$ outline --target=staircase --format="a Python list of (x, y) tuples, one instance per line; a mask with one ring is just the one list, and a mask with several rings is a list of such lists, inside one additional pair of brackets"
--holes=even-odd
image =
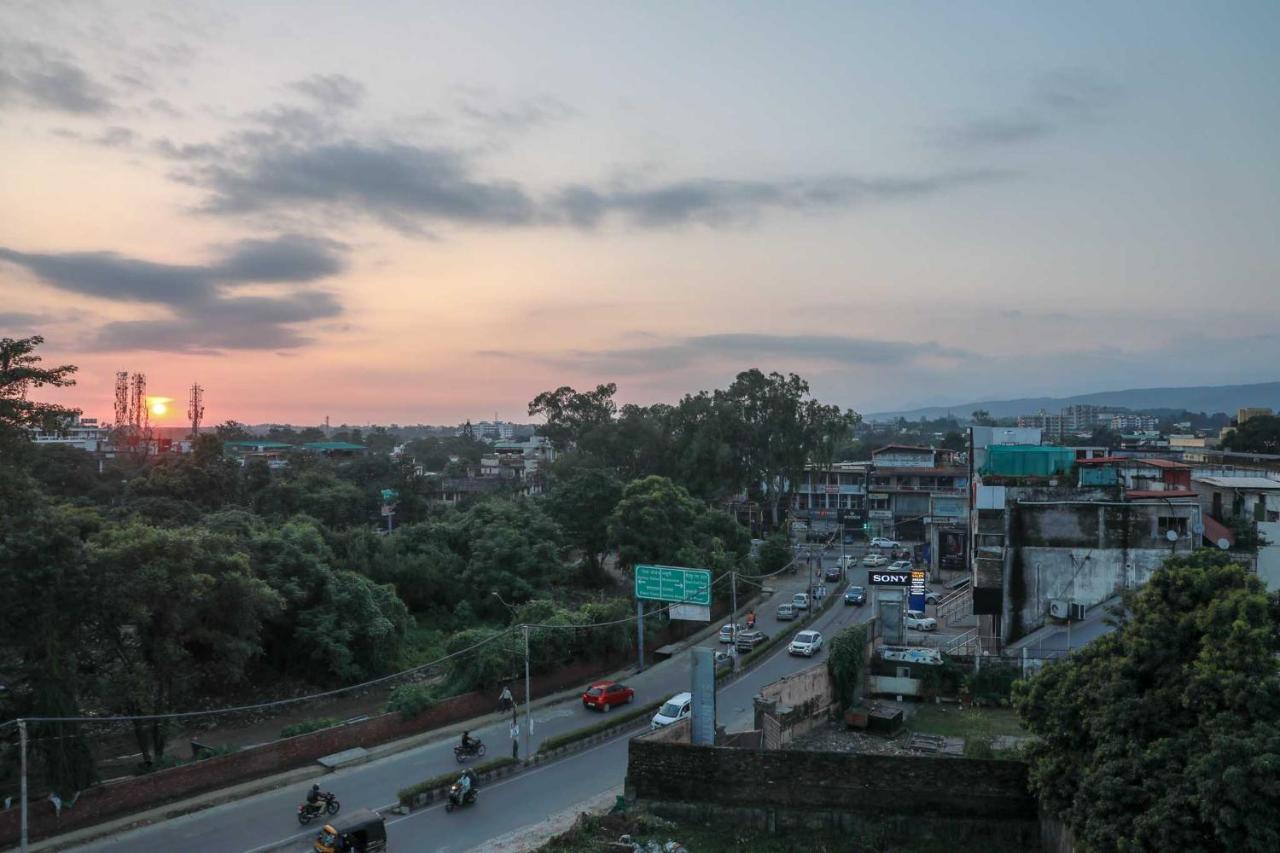
[(943, 624), (949, 627), (977, 627), (977, 619), (973, 612), (972, 585), (965, 586), (949, 594), (938, 602), (936, 617)]

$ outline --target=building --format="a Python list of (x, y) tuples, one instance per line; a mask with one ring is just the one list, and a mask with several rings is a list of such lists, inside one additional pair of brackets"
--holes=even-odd
[(1225, 524), (1232, 517), (1243, 517), (1259, 522), (1280, 522), (1280, 481), (1261, 476), (1198, 476), (1191, 478), (1190, 488), (1198, 495), (1204, 510), (1216, 520)]
[(975, 480), (973, 508), (970, 514), (972, 609), (978, 620), (978, 633), (995, 651), (1052, 620), (1080, 619), (1085, 611), (1115, 597), (1121, 590), (1141, 587), (1169, 556), (1188, 553), (1200, 546), (1203, 526), (1198, 495), (1188, 487), (1191, 468), (1176, 463), (1118, 457), (1075, 460), (1073, 448), (1042, 447), (1007, 450), (991, 454)]
[(798, 484), (792, 505), (791, 517), (808, 525), (808, 532), (819, 539), (837, 533), (862, 535), (866, 521), (866, 484), (870, 462), (841, 462), (826, 466), (807, 464), (804, 479)]
[(1116, 413), (1103, 407), (1092, 405), (1073, 405), (1062, 409), (1060, 413), (1063, 421), (1063, 430), (1068, 433), (1089, 432), (1099, 426), (1106, 425)]
[(1262, 416), (1272, 416), (1274, 411), (1270, 408), (1264, 407), (1251, 407), (1247, 408), (1242, 408), (1238, 409), (1236, 421), (1237, 425), (1242, 425), (1252, 418)]
[(1042, 430), (1037, 427), (988, 427), (976, 426), (971, 428), (971, 445), (974, 469), (979, 469), (985, 464), (987, 448), (992, 445), (1040, 445), (1042, 441)]
[(1037, 414), (1020, 416), (1017, 418), (1018, 428), (1036, 428), (1041, 430), (1044, 436), (1059, 440), (1064, 433), (1064, 418), (1060, 415), (1052, 415), (1041, 409)]
[(242, 466), (247, 465), (251, 459), (264, 459), (271, 469), (285, 468), (288, 464), (288, 455), (295, 450), (294, 446), (288, 443), (263, 439), (245, 439), (223, 441), (223, 453), (238, 460)]
[(108, 449), (112, 429), (99, 423), (98, 418), (86, 418), (76, 415), (60, 429), (47, 431), (35, 429), (31, 430), (32, 441), (41, 446), (67, 446), (91, 452)]
[(1122, 433), (1145, 433), (1158, 432), (1159, 426), (1159, 419), (1153, 416), (1134, 414), (1116, 414), (1109, 420), (1109, 426), (1111, 430)]

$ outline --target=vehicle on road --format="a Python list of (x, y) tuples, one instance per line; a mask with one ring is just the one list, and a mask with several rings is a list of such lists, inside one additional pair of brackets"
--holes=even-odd
[(727, 644), (734, 642), (735, 636), (743, 630), (743, 626), (739, 623), (730, 623), (721, 627), (719, 634), (719, 642)]
[(843, 569), (851, 568), (857, 565), (858, 561), (858, 557), (850, 554), (836, 559), (836, 566)]
[(793, 639), (787, 648), (790, 655), (802, 655), (808, 657), (812, 657), (821, 650), (823, 639), (821, 634), (816, 631), (800, 631)]
[(461, 779), (450, 786), (448, 797), (445, 807), (446, 812), (451, 812), (458, 808), (476, 803), (478, 794), (477, 780), (472, 770), (466, 770), (464, 775), (469, 783), (465, 785)]
[(873, 553), (865, 556), (862, 560), (862, 564), (867, 567), (878, 567), (888, 565), (888, 559), (882, 555)]
[(927, 605), (935, 605), (939, 604), (943, 596), (930, 588), (926, 588), (925, 593), (925, 600)]
[(852, 586), (847, 589), (843, 597), (844, 605), (863, 605), (866, 601), (866, 596), (865, 589), (860, 586)]
[(634, 690), (622, 684), (611, 681), (602, 681), (591, 684), (582, 696), (582, 701), (585, 708), (605, 712), (612, 710), (613, 706), (631, 703), (634, 699)]
[(691, 705), (691, 693), (684, 692), (672, 696), (658, 711), (651, 720), (651, 731), (676, 722), (689, 716)]
[(468, 759), (474, 757), (483, 757), (486, 753), (487, 749), (483, 742), (478, 739), (473, 739), (473, 742), (467, 746), (458, 745), (454, 747), (455, 760), (459, 763), (463, 763)]
[(909, 560), (897, 560), (890, 564), (889, 570), (893, 571), (911, 571), (913, 568), (913, 563)]
[(315, 802), (305, 802), (298, 807), (297, 818), (301, 825), (305, 825), (322, 814), (331, 815), (336, 815), (340, 808), (340, 804), (336, 797), (330, 792), (317, 792)]
[(807, 593), (797, 593), (793, 595), (792, 603), (795, 610), (807, 610), (809, 607), (809, 597)]
[(869, 547), (873, 548), (888, 549), (895, 549), (901, 547), (899, 542), (890, 538), (882, 537), (875, 537), (870, 540)]
[(736, 647), (738, 651), (749, 652), (768, 639), (768, 635), (762, 631), (756, 630), (741, 632), (736, 642)]
[(926, 616), (922, 611), (909, 610), (906, 614), (904, 622), (907, 629), (923, 631), (935, 631), (937, 628), (937, 622), (935, 618)]
[(794, 620), (797, 616), (797, 611), (793, 604), (789, 603), (783, 603), (778, 606), (775, 614), (778, 621), (787, 621)]
[(826, 568), (824, 571), (824, 578), (828, 581), (838, 581), (842, 579), (843, 575), (843, 569), (839, 566), (832, 566)]
[(360, 853), (377, 853), (388, 849), (384, 819), (378, 813), (368, 809), (358, 809), (353, 812), (328, 824), (316, 839), (313, 845), (313, 853), (346, 853), (351, 850)]

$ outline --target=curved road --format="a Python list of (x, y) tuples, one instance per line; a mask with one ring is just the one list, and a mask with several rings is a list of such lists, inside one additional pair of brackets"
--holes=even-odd
[[(381, 808), (395, 803), (400, 788), (459, 767), (452, 754), (453, 740), (437, 742), (299, 783), (121, 834), (76, 849), (85, 853), (178, 850), (194, 853), (261, 852), (295, 840), (294, 849), (307, 850), (319, 826), (300, 831), (294, 814), (313, 781), (336, 794), (346, 811), (359, 807)], [(584, 751), (482, 787), (477, 805), (448, 815), (439, 805), (403, 816), (388, 816), (390, 847), (403, 850), (463, 851), (535, 823), (624, 782), (629, 734)], [(762, 686), (786, 674), (811, 665), (811, 660), (792, 658), (780, 647), (756, 667), (718, 693), (718, 723), (733, 731), (751, 725), (754, 696)], [(653, 702), (690, 688), (690, 657), (687, 652), (627, 679), (641, 703)], [(543, 739), (599, 722), (600, 716), (571, 701), (534, 710), (534, 750)], [(802, 573), (782, 576), (773, 597), (759, 608), (757, 627), (771, 635), (787, 628), (773, 620), (774, 607), (807, 585)], [(814, 625), (827, 638), (842, 626), (871, 617), (871, 606), (851, 607), (838, 603)], [(506, 754), (510, 747), (508, 727), (504, 722), (474, 732), (489, 746), (491, 756)], [(849, 573), (852, 583), (866, 584), (866, 570), (857, 567)], [(703, 645), (718, 646), (714, 636)], [(834, 553), (825, 562), (834, 563)]]

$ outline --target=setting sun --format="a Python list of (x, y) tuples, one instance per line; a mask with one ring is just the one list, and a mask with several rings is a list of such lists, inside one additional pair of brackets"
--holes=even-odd
[(159, 418), (168, 414), (172, 398), (164, 397), (148, 397), (148, 408), (151, 416)]

